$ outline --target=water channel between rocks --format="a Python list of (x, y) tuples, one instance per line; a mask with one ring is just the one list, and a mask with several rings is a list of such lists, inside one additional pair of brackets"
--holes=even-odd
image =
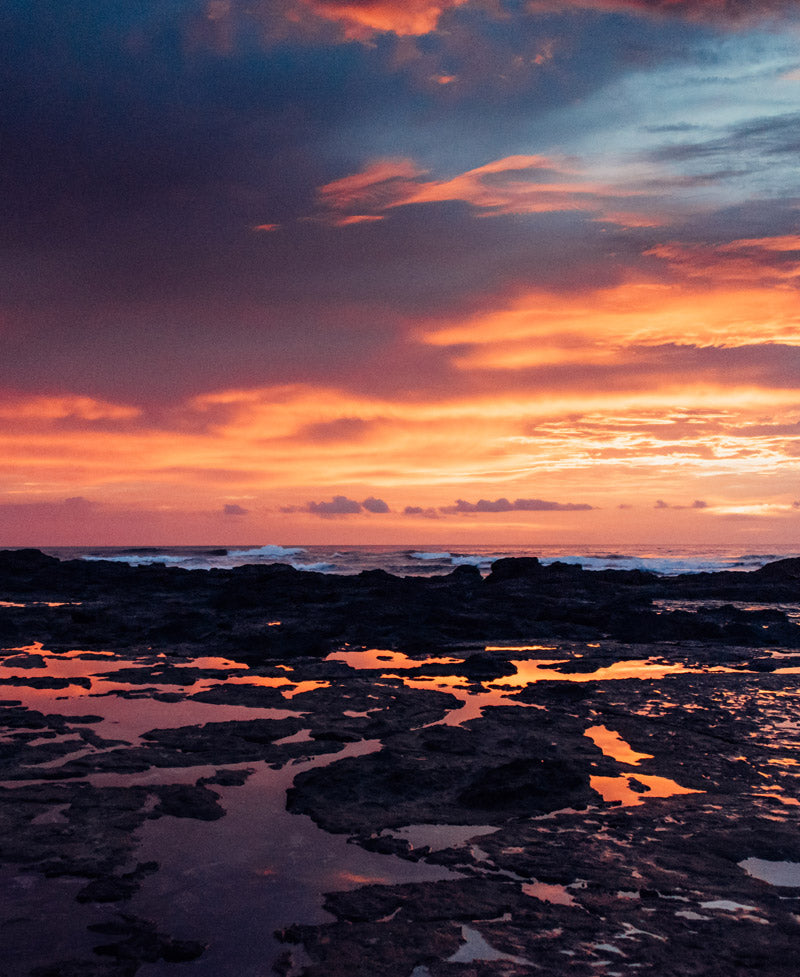
[[(296, 922), (319, 923), (334, 918), (322, 909), (321, 894), (373, 883), (425, 882), (455, 877), (455, 873), (441, 867), (372, 852), (348, 843), (347, 836), (324, 832), (307, 816), (288, 813), (285, 806), (286, 792), (297, 773), (349, 756), (365, 755), (381, 748), (379, 741), (363, 741), (335, 754), (274, 769), (260, 764), (243, 787), (218, 788), (226, 817), (214, 822), (163, 818), (147, 823), (140, 832), (139, 860), (157, 859), (161, 869), (146, 881), (130, 903), (130, 911), (159, 920), (159, 924), (178, 939), (197, 939), (199, 931), (210, 946), (190, 967), (193, 977), (259, 977), (269, 972), (269, 965), (284, 948), (273, 935), (275, 931)], [(162, 962), (142, 966), (140, 977), (175, 977), (175, 965)]]

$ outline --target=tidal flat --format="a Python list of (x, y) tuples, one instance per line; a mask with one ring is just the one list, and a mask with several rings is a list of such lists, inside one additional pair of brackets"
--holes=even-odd
[(398, 577), (376, 570), (349, 577), (298, 571), (284, 565), (205, 570), (62, 561), (30, 550), (0, 552), (0, 940), (2, 977), (262, 977), (271, 973), (304, 977), (476, 977), (529, 974), (616, 975), (653, 970), (660, 975), (795, 974), (800, 926), (800, 560), (781, 560), (756, 571), (688, 574), (670, 578), (640, 571), (590, 571), (528, 559), (500, 559), (487, 577), (468, 566), (440, 578)]

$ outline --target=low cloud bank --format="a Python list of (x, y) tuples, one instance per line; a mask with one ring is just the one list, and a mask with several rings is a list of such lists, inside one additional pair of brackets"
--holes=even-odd
[(457, 500), (454, 506), (440, 507), (440, 511), (445, 514), (501, 513), (515, 511), (583, 511), (594, 510), (594, 506), (584, 503), (564, 503), (539, 499), (530, 499), (518, 498), (512, 502), (505, 498), (499, 498), (495, 500), (481, 499), (474, 503), (461, 499)]

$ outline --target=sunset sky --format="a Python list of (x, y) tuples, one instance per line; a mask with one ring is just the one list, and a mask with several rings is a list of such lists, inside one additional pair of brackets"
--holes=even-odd
[(800, 543), (800, 5), (792, 0), (5, 0), (0, 9), (2, 40), (0, 120), (0, 545), (238, 543), (601, 542)]

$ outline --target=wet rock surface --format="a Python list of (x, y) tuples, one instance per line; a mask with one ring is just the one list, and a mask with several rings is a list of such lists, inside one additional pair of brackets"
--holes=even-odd
[[(378, 571), (350, 578), (304, 573), (282, 566), (201, 571), (57, 561), (35, 551), (0, 552), (0, 599), (25, 606), (0, 608), (0, 871), (7, 896), (0, 915), (3, 977), (127, 977), (138, 972), (201, 975), (208, 937), (200, 915), (191, 933), (175, 932), (128, 909), (165, 869), (140, 855), (140, 833), (152, 822), (222, 824), (235, 798), (265, 765), (279, 772), (302, 760), (303, 770), (287, 780), (287, 809), (387, 860), (386, 879), (343, 879), (324, 899), (332, 922), (286, 921), (282, 954), (260, 962), (259, 969), (304, 977), (430, 977), (544, 973), (617, 974), (652, 967), (658, 974), (789, 974), (800, 933), (800, 887), (770, 885), (741, 866), (747, 858), (800, 864), (800, 627), (800, 561), (781, 561), (752, 573), (722, 573), (663, 578), (642, 572), (594, 571), (531, 560), (499, 560), (486, 580), (467, 567), (444, 578), (396, 578)], [(390, 859), (455, 872), (441, 881), (392, 884)], [(453, 840), (441, 842), (407, 826), (453, 825)], [(232, 957), (230, 975), (253, 976)], [(231, 852), (214, 851), (222, 874)], [(11, 893), (36, 892), (27, 903)]]

